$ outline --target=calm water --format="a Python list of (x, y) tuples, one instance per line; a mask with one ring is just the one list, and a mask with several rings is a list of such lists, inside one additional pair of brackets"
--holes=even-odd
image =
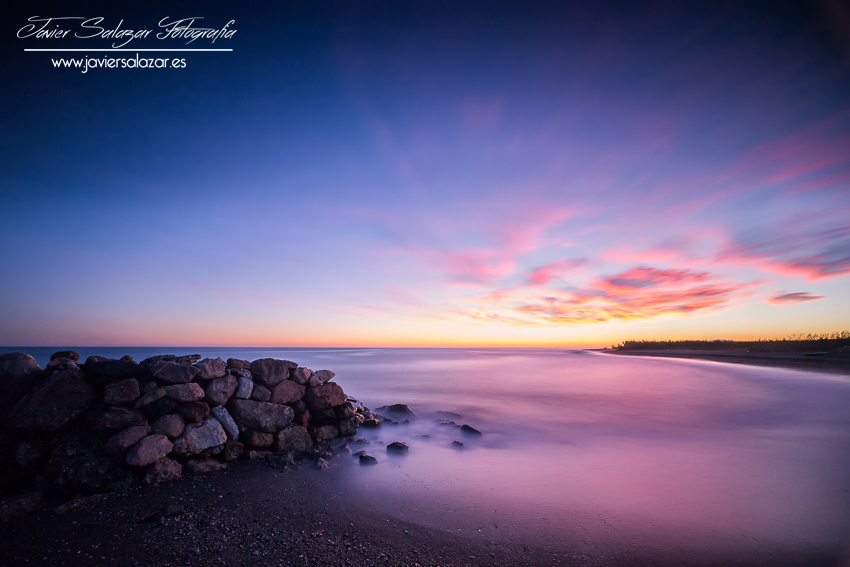
[[(409, 404), (419, 418), (411, 424), (360, 432), (373, 442), (359, 445), (381, 461), (377, 467), (361, 467), (346, 457), (329, 473), (365, 503), (407, 520), (488, 537), (534, 537), (553, 543), (566, 538), (585, 538), (590, 544), (614, 541), (674, 541), (682, 544), (829, 550), (846, 545), (850, 531), (850, 380), (846, 376), (698, 361), (621, 357), (573, 350), (469, 349), (126, 349), (77, 349), (81, 356), (131, 354), (136, 360), (166, 352), (252, 359), (270, 356), (294, 360), (313, 369), (334, 369), (343, 388), (371, 408), (398, 402)], [(437, 411), (453, 411), (485, 434), (478, 439), (466, 437), (453, 427), (438, 424)], [(412, 446), (407, 457), (388, 457), (382, 445), (397, 440)], [(54, 349), (26, 349), (44, 366)], [(465, 443), (462, 451), (451, 447), (453, 439)]]

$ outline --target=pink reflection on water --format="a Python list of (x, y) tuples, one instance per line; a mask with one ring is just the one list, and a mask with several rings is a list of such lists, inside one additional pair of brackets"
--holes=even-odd
[[(364, 469), (352, 465), (348, 483), (366, 499), (407, 519), (450, 529), (468, 529), (472, 525), (489, 537), (529, 535), (545, 539), (592, 537), (597, 541), (672, 540), (691, 545), (833, 549), (845, 542), (850, 530), (850, 382), (843, 376), (705, 362), (631, 358), (547, 351), (382, 351), (353, 363), (342, 357), (333, 365), (370, 407), (397, 402), (409, 403), (420, 418), (410, 425), (388, 426), (367, 435), (373, 442), (359, 446), (380, 459), (379, 467)], [(469, 438), (453, 427), (438, 424), (437, 409), (456, 412), (485, 435), (480, 438)], [(394, 440), (411, 444), (410, 455), (399, 459), (388, 456), (383, 447)], [(464, 450), (452, 449), (452, 440), (463, 441)]]

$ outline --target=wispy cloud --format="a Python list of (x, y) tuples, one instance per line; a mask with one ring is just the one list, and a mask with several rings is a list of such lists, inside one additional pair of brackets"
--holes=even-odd
[(768, 299), (769, 302), (778, 305), (784, 305), (812, 301), (825, 298), (824, 296), (816, 295), (804, 292), (798, 292), (794, 293), (784, 293), (775, 295)]

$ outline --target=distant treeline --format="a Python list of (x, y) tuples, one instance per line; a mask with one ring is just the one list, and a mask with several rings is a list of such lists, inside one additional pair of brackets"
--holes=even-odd
[(794, 335), (780, 339), (762, 339), (751, 341), (713, 340), (644, 341), (626, 341), (614, 347), (615, 350), (666, 350), (670, 349), (742, 351), (757, 352), (787, 352), (810, 351), (828, 351), (850, 345), (850, 331), (844, 331), (836, 333), (824, 334)]

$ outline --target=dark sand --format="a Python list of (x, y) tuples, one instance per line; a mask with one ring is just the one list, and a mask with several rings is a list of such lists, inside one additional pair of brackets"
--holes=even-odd
[(773, 367), (777, 367), (845, 374), (850, 374), (850, 358), (832, 358), (825, 356), (814, 356), (802, 353), (784, 353), (727, 351), (723, 350), (710, 351), (685, 349), (657, 350), (615, 350), (593, 349), (597, 352), (622, 356), (660, 357), (709, 360), (711, 361)]
[[(717, 566), (823, 566), (839, 564), (838, 549), (834, 553), (778, 551), (689, 550), (680, 540), (668, 546), (649, 546), (639, 540), (613, 546), (567, 538), (555, 544), (499, 540), (473, 533), (452, 533), (398, 520), (342, 493), (332, 473), (346, 473), (344, 468), (331, 471), (317, 471), (309, 460), (300, 462), (295, 469), (278, 470), (261, 461), (231, 464), (226, 470), (150, 487), (137, 485), (125, 493), (98, 497), (66, 513), (55, 513), (55, 506), (0, 524), (0, 565), (71, 565), (82, 566), (264, 565), (444, 566), (477, 565)], [(160, 518), (170, 508), (178, 513)]]

